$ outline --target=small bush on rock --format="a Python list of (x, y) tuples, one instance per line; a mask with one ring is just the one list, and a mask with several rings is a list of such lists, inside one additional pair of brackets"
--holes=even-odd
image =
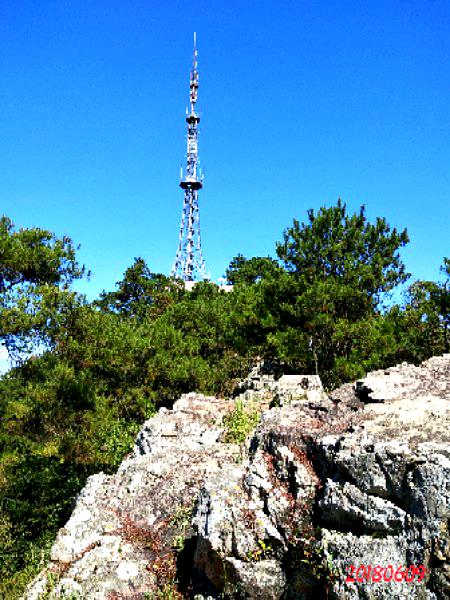
[(226, 429), (225, 438), (225, 442), (243, 444), (248, 435), (256, 426), (260, 418), (260, 414), (259, 407), (253, 402), (245, 404), (242, 400), (237, 400), (234, 410), (224, 417), (223, 423)]

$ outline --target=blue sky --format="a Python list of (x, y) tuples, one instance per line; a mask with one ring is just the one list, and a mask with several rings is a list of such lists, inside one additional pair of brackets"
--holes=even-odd
[(443, 256), (450, 255), (449, 233), (450, 225), (450, 1), (311, 1), (193, 2), (122, 0), (28, 1), (0, 1), (0, 50), (2, 77), (0, 100), (0, 186), (3, 211), (19, 226), (41, 226), (72, 237), (80, 245), (79, 258), (94, 272), (90, 281), (77, 286), (91, 298), (112, 287), (136, 256), (144, 256), (152, 270), (169, 273), (176, 250), (183, 192), (178, 186), (179, 168), (185, 153), (184, 113), (187, 102), (193, 31), (197, 31), (200, 79), (198, 107), (202, 113), (200, 155), (206, 173), (200, 203), (204, 255), (213, 279), (219, 278), (238, 251), (248, 256), (274, 254), (275, 243), (294, 218), (305, 219), (307, 209), (333, 204), (340, 195), (352, 212), (365, 203), (369, 219), (384, 215), (392, 226), (408, 228), (412, 243), (401, 253), (414, 278), (438, 278)]

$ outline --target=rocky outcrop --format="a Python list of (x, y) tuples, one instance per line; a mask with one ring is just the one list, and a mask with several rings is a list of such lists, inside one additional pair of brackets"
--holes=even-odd
[(51, 562), (27, 590), (25, 597), (39, 599), (45, 592), (53, 599), (76, 593), (87, 598), (144, 598), (144, 593), (152, 594), (170, 584), (177, 575), (177, 558), (191, 532), (190, 521), (193, 503), (206, 478), (221, 470), (222, 464), (232, 462), (238, 449), (232, 445), (219, 443), (222, 417), (231, 409), (230, 402), (190, 393), (177, 401), (171, 410), (161, 409), (156, 416), (145, 423), (137, 438), (133, 454), (123, 461), (116, 475), (108, 476), (101, 474), (92, 476), (78, 498), (73, 514), (64, 528), (60, 530), (51, 552)]
[(192, 394), (182, 397), (170, 411), (163, 409), (145, 424), (138, 436), (132, 456), (126, 459), (115, 476), (92, 476), (79, 497), (71, 518), (58, 535), (48, 567), (27, 590), (26, 598), (57, 597), (74, 592), (86, 598), (221, 598), (296, 599), (307, 598), (364, 599), (440, 599), (450, 595), (450, 409), (450, 355), (431, 359), (419, 367), (404, 365), (369, 374), (364, 380), (345, 386), (326, 398), (316, 377), (290, 376), (256, 381), (237, 399), (245, 404), (258, 402), (262, 410), (261, 421), (248, 438), (245, 448), (225, 442), (223, 419), (233, 408), (234, 402)]

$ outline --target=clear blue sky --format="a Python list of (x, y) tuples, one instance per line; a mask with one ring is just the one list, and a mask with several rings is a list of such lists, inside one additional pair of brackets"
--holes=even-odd
[(274, 245), (293, 218), (305, 219), (307, 209), (333, 204), (340, 195), (352, 211), (365, 203), (369, 217), (384, 216), (393, 227), (407, 227), (412, 241), (402, 255), (414, 278), (438, 278), (443, 256), (450, 254), (450, 1), (232, 1), (114, 0), (0, 1), (0, 138), (1, 142), (0, 183), (2, 210), (20, 226), (40, 226), (71, 237), (82, 246), (78, 257), (94, 272), (91, 281), (78, 287), (92, 299), (103, 289), (111, 289), (136, 256), (144, 256), (152, 270), (169, 273), (176, 249), (183, 191), (178, 187), (179, 169), (185, 153), (184, 111), (187, 104), (193, 30), (198, 32), (200, 83), (198, 106), (202, 113), (200, 154), (206, 173), (200, 201), (204, 254), (213, 279), (220, 278), (231, 258), (239, 252), (248, 256), (274, 254)]

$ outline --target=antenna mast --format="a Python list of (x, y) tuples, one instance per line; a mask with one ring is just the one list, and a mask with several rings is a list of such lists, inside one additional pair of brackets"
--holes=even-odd
[(198, 91), (197, 53), (196, 44), (196, 33), (194, 33), (194, 41), (193, 62), (190, 77), (190, 110), (186, 109), (187, 137), (187, 149), (185, 175), (181, 169), (180, 187), (184, 190), (184, 197), (179, 237), (178, 249), (172, 269), (171, 276), (183, 280), (184, 282), (208, 279), (206, 272), (201, 246), (198, 192), (203, 186), (203, 177), (200, 172), (198, 154), (198, 141), (200, 117), (196, 111), (196, 106)]

